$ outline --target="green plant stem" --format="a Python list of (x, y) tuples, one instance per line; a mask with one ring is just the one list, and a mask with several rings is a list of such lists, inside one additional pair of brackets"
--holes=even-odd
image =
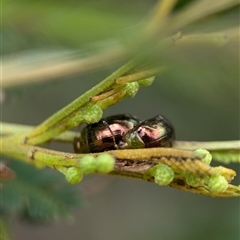
[[(108, 174), (112, 175), (129, 177), (143, 179), (141, 180), (153, 181), (153, 179), (146, 175), (150, 168), (160, 163), (168, 165), (175, 172), (176, 178), (170, 186), (184, 190), (212, 196), (225, 197), (240, 196), (240, 189), (237, 187), (229, 184), (229, 189), (225, 192), (217, 194), (214, 194), (205, 189), (199, 188), (191, 188), (185, 183), (183, 184), (185, 177), (181, 177), (182, 174), (189, 173), (195, 174), (201, 176), (210, 176), (214, 174), (217, 170), (201, 160), (201, 157), (193, 151), (170, 148), (152, 148), (150, 149), (133, 149), (108, 151), (107, 153), (113, 156), (115, 161), (114, 171)], [(76, 154), (56, 151), (21, 143), (24, 135), (20, 134), (17, 135), (0, 138), (0, 144), (1, 148), (0, 151), (2, 155), (17, 159), (26, 163), (35, 165), (37, 167), (41, 167), (48, 166), (58, 171), (67, 167), (78, 167), (81, 160), (87, 154)], [(227, 179), (231, 181), (236, 174), (233, 170), (221, 167), (217, 171)], [(103, 153), (89, 154), (94, 157), (97, 157)], [(178, 180), (179, 176), (181, 181)]]
[(155, 67), (157, 68), (153, 68), (143, 71), (142, 71), (135, 73), (120, 77), (116, 80), (116, 83), (119, 84), (125, 84), (131, 82), (137, 81), (137, 80), (146, 78), (150, 77), (155, 76), (165, 71), (166, 69), (166, 67)]
[(15, 158), (29, 164), (32, 164), (39, 165), (35, 163), (38, 162), (42, 162), (40, 163), (50, 166), (48, 167), (52, 167), (55, 165), (71, 166), (75, 166), (77, 158), (72, 158), (72, 154), (67, 154), (69, 153), (55, 151), (22, 143), (22, 139), (24, 138), (24, 135), (19, 134), (21, 135), (17, 135), (10, 137), (5, 137), (0, 139), (1, 149), (0, 148), (1, 152), (2, 155), (10, 157)]
[(88, 103), (91, 98), (107, 90), (114, 84), (116, 79), (129, 71), (135, 67), (139, 61), (139, 59), (136, 59), (131, 61), (113, 73), (101, 82), (92, 88), (84, 94), (62, 109), (57, 112), (29, 133), (28, 138), (30, 139), (34, 137), (38, 136), (47, 131), (55, 125), (75, 112), (81, 108), (84, 104)]
[[(19, 124), (14, 124), (10, 123), (0, 122), (0, 125), (2, 130), (1, 135), (13, 135), (18, 134), (27, 135), (30, 131), (34, 129), (34, 126), (25, 125)], [(74, 139), (78, 134), (77, 132), (69, 131), (65, 131), (65, 132), (54, 138), (53, 140), (56, 141), (68, 143), (72, 143)]]
[(193, 142), (179, 141), (175, 141), (174, 146), (175, 148), (193, 150), (201, 148), (208, 150), (211, 154), (213, 158), (213, 160), (223, 163), (227, 164), (235, 162), (236, 163), (240, 163), (240, 143), (239, 139), (234, 141), (221, 141), (201, 142)]
[(178, 0), (159, 0), (155, 7), (154, 11), (155, 11), (148, 24), (147, 29), (147, 35), (151, 35), (155, 33), (154, 32), (158, 30), (160, 24), (168, 17), (171, 12), (177, 1)]
[[(181, 149), (194, 150), (199, 148), (203, 148), (207, 150), (230, 150), (234, 149), (239, 150), (240, 148), (240, 140), (233, 140), (231, 141), (207, 141), (203, 142), (195, 141), (175, 141), (173, 147), (176, 148)], [(1, 135), (12, 135), (20, 133), (25, 133), (25, 134), (35, 128), (33, 127), (35, 126), (10, 123), (0, 122), (0, 125), (2, 129)], [(60, 141), (71, 143), (73, 142), (71, 140), (78, 134), (72, 131), (66, 131), (60, 135), (55, 138), (53, 140)]]
[[(54, 166), (60, 166), (64, 167), (77, 166), (82, 157), (86, 156), (86, 154), (76, 154), (56, 151), (43, 148), (22, 143), (22, 135), (0, 138), (1, 150), (1, 154), (6, 156), (15, 158), (27, 163), (31, 164), (35, 164), (37, 166), (41, 163), (54, 168)], [(146, 170), (154, 165), (158, 163), (172, 161), (177, 161), (177, 162), (181, 159), (188, 159), (193, 162), (202, 160), (192, 151), (186, 150), (182, 150), (170, 148), (155, 148), (153, 149), (134, 149), (122, 150), (108, 151), (109, 154), (113, 155), (116, 160), (116, 170), (118, 170), (118, 174), (122, 172), (124, 176), (123, 165), (126, 165), (126, 161), (130, 163), (125, 166), (127, 169), (132, 168), (132, 173), (139, 171), (141, 173), (144, 169)], [(189, 171), (199, 172), (199, 166), (196, 168), (189, 168)], [(205, 166), (203, 170), (208, 170), (209, 166), (203, 163), (201, 163)], [(97, 153), (95, 154), (90, 154), (95, 157), (103, 153)]]
[[(239, 139), (234, 141), (217, 141), (205, 142), (183, 141), (175, 141), (173, 147), (178, 149), (187, 150), (194, 150), (202, 148), (207, 150), (213, 155), (213, 160), (224, 163), (229, 163), (233, 162), (240, 163), (240, 143)], [(2, 127), (2, 135), (7, 135), (11, 136), (12, 135), (22, 133), (22, 142), (24, 142), (24, 137), (29, 131), (33, 129), (33, 126), (29, 126), (16, 124), (4, 123), (0, 123)], [(67, 131), (52, 139), (52, 141), (64, 142), (65, 143), (73, 144), (74, 138), (79, 136), (79, 132)], [(2, 139), (4, 142), (4, 137)]]
[(115, 93), (109, 96), (98, 101), (94, 102), (92, 97), (90, 102), (86, 103), (82, 109), (71, 115), (63, 121), (53, 127), (46, 132), (45, 132), (40, 135), (30, 139), (28, 139), (27, 143), (34, 145), (42, 143), (47, 141), (67, 130), (73, 127), (78, 126), (84, 122), (91, 123), (99, 121), (102, 116), (102, 110), (103, 110), (121, 101), (125, 96), (133, 97), (137, 92), (139, 88), (139, 84), (137, 83), (132, 83), (121, 85)]
[(175, 41), (175, 45), (179, 46), (189, 46), (193, 44), (209, 44), (213, 44), (217, 46), (221, 46), (227, 43), (228, 41), (227, 34), (222, 32), (216, 32), (212, 33), (200, 34), (196, 34), (186, 35), (182, 36)]
[[(139, 59), (130, 62), (118, 70), (107, 78), (84, 94), (48, 119), (29, 133), (26, 139), (28, 143), (33, 144), (39, 144), (47, 141), (60, 134), (70, 128), (80, 124), (84, 121), (84, 113), (78, 110), (83, 107), (87, 110), (94, 105), (91, 101), (89, 104), (90, 99), (105, 91), (109, 89), (116, 83), (116, 79), (120, 77), (135, 67), (136, 67), (139, 62)], [(104, 109), (114, 104), (122, 99), (126, 95), (119, 93), (120, 98), (115, 97), (115, 102), (113, 98), (107, 103), (103, 101), (95, 104), (97, 105)], [(150, 72), (145, 72), (141, 74), (136, 74), (134, 80), (141, 77), (148, 77)], [(133, 81), (131, 76), (123, 80), (126, 82)], [(156, 74), (156, 72), (150, 74)]]
[[(16, 86), (20, 86), (26, 84), (31, 84), (35, 82), (48, 82), (60, 80), (64, 77), (89, 72), (98, 69), (102, 69), (111, 64), (114, 64), (118, 62), (125, 57), (126, 53), (125, 49), (119, 46), (114, 46), (107, 49), (100, 50), (98, 53), (94, 52), (94, 55), (90, 55), (86, 57), (79, 56), (78, 51), (74, 51), (73, 53), (63, 54), (55, 58), (50, 60), (46, 58), (42, 60), (38, 60), (33, 66), (29, 64), (27, 71), (25, 65), (26, 64), (22, 64), (21, 59), (22, 53), (18, 56), (15, 52), (15, 58), (21, 60), (15, 61), (8, 60), (3, 57), (3, 62), (4, 62), (2, 71), (4, 72), (4, 77), (2, 80), (1, 85), (4, 89)], [(13, 61), (15, 71), (12, 71)]]
[(240, 141), (238, 140), (235, 140), (231, 141), (215, 141), (205, 142), (187, 141), (175, 141), (174, 144), (173, 148), (184, 149), (193, 150), (201, 148), (205, 149), (209, 151), (214, 150), (240, 150)]
[[(22, 143), (23, 135), (19, 134), (13, 136), (0, 138), (0, 147), (1, 145), (0, 153), (6, 156), (15, 158), (23, 161), (27, 163), (33, 164), (37, 161), (47, 165), (51, 167), (55, 165), (64, 166), (77, 166), (80, 159), (87, 154), (76, 154), (56, 151), (43, 148)], [(115, 158), (118, 159), (136, 161), (142, 160), (147, 164), (149, 164), (149, 158), (156, 154), (155, 160), (151, 161), (153, 165), (159, 162), (160, 157), (164, 156), (165, 157), (170, 158), (174, 156), (177, 158), (183, 158), (198, 159), (192, 151), (185, 150), (171, 149), (158, 148), (154, 150), (152, 149), (142, 149), (120, 150), (110, 151), (107, 153), (114, 154)], [(98, 153), (94, 154), (90, 154), (96, 157), (102, 153)]]
[(237, 0), (221, 0), (215, 1), (204, 0), (200, 1), (195, 1), (191, 4), (189, 4), (186, 8), (181, 11), (179, 11), (171, 16), (171, 19), (169, 19), (162, 24), (160, 25), (159, 30), (158, 28), (159, 33), (163, 33), (166, 35), (169, 33), (175, 32), (181, 30), (185, 27), (196, 22), (201, 20), (207, 17), (222, 11), (225, 11), (230, 8), (239, 5), (239, 1)]

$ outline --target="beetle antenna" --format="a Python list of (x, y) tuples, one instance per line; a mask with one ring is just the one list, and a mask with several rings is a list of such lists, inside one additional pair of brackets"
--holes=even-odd
[(112, 135), (115, 148), (118, 149), (118, 146), (117, 146), (115, 138), (113, 133), (107, 122), (104, 120), (102, 120), (103, 124), (108, 128)]

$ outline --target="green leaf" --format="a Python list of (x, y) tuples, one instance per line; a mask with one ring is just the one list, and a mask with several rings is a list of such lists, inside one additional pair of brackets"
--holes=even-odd
[(12, 181), (2, 181), (0, 212), (4, 214), (13, 213), (31, 222), (41, 222), (47, 220), (52, 220), (70, 216), (69, 209), (72, 206), (78, 206), (80, 202), (78, 190), (77, 188), (66, 183), (64, 177), (60, 174), (49, 169), (39, 170), (31, 166), (16, 161), (12, 161), (8, 166), (16, 172), (16, 178)]

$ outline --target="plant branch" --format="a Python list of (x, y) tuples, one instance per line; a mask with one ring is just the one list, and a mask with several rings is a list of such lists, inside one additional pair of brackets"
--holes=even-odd
[(167, 18), (171, 12), (177, 1), (178, 0), (159, 0), (156, 6), (155, 5), (154, 13), (149, 22), (147, 28), (147, 33), (151, 35), (155, 33), (159, 28), (159, 25), (162, 25), (163, 21), (167, 19)]
[[(131, 61), (113, 73), (108, 77), (92, 88), (91, 89), (68, 105), (57, 112), (34, 129), (31, 132), (28, 136), (28, 142), (32, 144), (31, 139), (40, 135), (55, 127), (55, 126), (60, 124), (64, 119), (68, 119), (70, 115), (74, 114), (75, 113), (82, 107), (86, 104), (88, 104), (91, 100), (91, 98), (108, 90), (115, 84), (115, 80), (119, 77), (123, 75), (131, 70), (139, 63), (139, 59), (136, 59)], [(62, 126), (62, 130), (58, 131), (56, 129), (56, 135), (59, 134), (68, 128), (70, 127), (68, 126)], [(55, 128), (59, 129), (59, 126)], [(54, 135), (51, 135), (51, 137), (54, 137)], [(90, 105), (91, 108), (91, 102), (89, 105)], [(46, 139), (43, 140), (47, 140), (47, 137)]]
[[(149, 60), (162, 53), (169, 50), (169, 46), (196, 43), (213, 43), (220, 46), (226, 43), (226, 38), (224, 34), (218, 33), (183, 36), (177, 34), (171, 38), (169, 36), (188, 25), (220, 11), (234, 6), (239, 3), (235, 0), (222, 0), (210, 2), (206, 0), (195, 2), (187, 8), (168, 17), (177, 0), (163, 0), (157, 5), (155, 13), (149, 22), (146, 30), (150, 30), (149, 35), (133, 47), (132, 53), (138, 53), (141, 49), (141, 57), (136, 58), (120, 68), (84, 94), (46, 120), (37, 127), (32, 129), (22, 126), (18, 126), (14, 129), (8, 124), (4, 125), (3, 135), (0, 139), (1, 153), (5, 156), (11, 157), (39, 167), (48, 166), (65, 174), (69, 169), (80, 173), (80, 164), (86, 156), (98, 157), (103, 153), (93, 154), (75, 154), (55, 151), (35, 146), (53, 139), (72, 143), (75, 133), (65, 131), (84, 122), (89, 123), (97, 122), (102, 116), (102, 110), (120, 101), (127, 96), (133, 97), (138, 90), (139, 86), (151, 84), (153, 77), (161, 72), (165, 66), (159, 66), (155, 63), (149, 64)], [(186, 142), (175, 141), (174, 148), (133, 149), (108, 151), (115, 161), (114, 170), (109, 174), (137, 178), (151, 182), (155, 181), (156, 176), (151, 175), (150, 170), (161, 164), (171, 168), (174, 173), (174, 179), (169, 185), (179, 189), (212, 196), (225, 197), (240, 196), (240, 187), (229, 184), (236, 174), (233, 170), (221, 167), (211, 167), (205, 158), (207, 154), (193, 151), (198, 148), (209, 149), (215, 159), (220, 159), (222, 155), (225, 160), (232, 154), (230, 158), (239, 162), (239, 141), (206, 143)], [(227, 183), (225, 191), (212, 192), (210, 185), (208, 184), (212, 177), (219, 177)], [(161, 40), (153, 38), (156, 33), (161, 36)], [(198, 185), (193, 181), (197, 180)]]
[[(39, 61), (33, 65), (29, 63), (26, 70), (26, 64), (22, 63), (21, 56), (15, 54), (14, 58), (7, 59), (3, 59), (4, 65), (3, 63), (2, 70), (4, 73), (4, 77), (2, 81), (2, 87), (7, 88), (27, 84), (31, 84), (34, 82), (43, 82), (64, 79), (65, 76), (70, 76), (87, 72), (98, 69), (101, 69), (122, 59), (126, 53), (124, 49), (119, 46), (112, 48), (106, 49), (94, 54), (87, 57), (81, 57), (76, 59), (77, 50), (74, 54), (68, 54), (67, 57), (64, 53), (56, 58), (51, 59), (51, 61), (47, 58)], [(14, 71), (11, 70), (14, 68)]]
[[(209, 151), (213, 155), (213, 159), (220, 162), (227, 163), (235, 162), (240, 163), (240, 140), (234, 140), (232, 141), (207, 141), (203, 142), (189, 141), (175, 141), (173, 147), (178, 149), (187, 150), (205, 149)], [(8, 135), (22, 134), (23, 137), (28, 134), (35, 126), (29, 126), (25, 125), (15, 124), (0, 122), (2, 129), (1, 135), (5, 136)], [(61, 142), (72, 144), (75, 137), (79, 136), (78, 132), (69, 131), (65, 131), (65, 132), (59, 135), (52, 139), (52, 141), (56, 141)]]
[[(194, 192), (211, 196), (225, 197), (240, 196), (240, 189), (237, 187), (229, 184), (227, 191), (219, 193), (213, 193), (206, 187), (189, 187), (185, 179), (187, 174), (194, 174), (200, 177), (210, 177), (217, 173), (222, 175), (229, 182), (233, 179), (236, 174), (233, 170), (221, 167), (212, 167), (202, 160), (206, 156), (204, 155), (198, 154), (194, 151), (176, 149), (172, 148), (154, 148), (150, 149), (142, 149), (120, 150), (108, 151), (107, 153), (113, 156), (115, 160), (114, 170), (108, 174), (136, 178), (153, 182), (154, 180), (148, 173), (149, 169), (160, 163), (170, 166), (173, 170), (175, 174), (174, 180), (170, 185), (170, 186), (183, 190)], [(15, 158), (29, 164), (33, 164), (38, 167), (42, 167), (46, 165), (52, 168), (60, 171), (66, 167), (78, 167), (81, 161), (87, 154), (75, 154), (50, 150), (39, 147), (21, 143), (22, 137), (21, 135), (13, 136), (1, 138), (1, 154)], [(88, 154), (88, 156), (97, 157), (103, 153), (98, 153), (96, 154)]]
[(223, 0), (213, 1), (203, 0), (201, 1), (195, 1), (191, 4), (190, 4), (184, 9), (171, 16), (171, 18), (164, 22), (159, 29), (159, 33), (164, 33), (166, 36), (168, 32), (169, 33), (175, 32), (180, 30), (187, 26), (205, 18), (209, 16), (217, 13), (221, 11), (224, 11), (232, 7), (239, 5), (239, 1), (237, 0)]
[(203, 148), (209, 151), (214, 150), (240, 150), (240, 141), (238, 140), (235, 140), (231, 141), (209, 141), (205, 142), (187, 141), (176, 141), (175, 140), (173, 148), (183, 149), (194, 150), (199, 148)]
[(119, 84), (124, 84), (136, 81), (140, 79), (144, 79), (150, 77), (155, 76), (159, 74), (160, 74), (166, 70), (166, 67), (154, 67), (156, 68), (151, 68), (146, 70), (140, 71), (136, 73), (131, 74), (120, 77), (116, 80), (116, 83)]

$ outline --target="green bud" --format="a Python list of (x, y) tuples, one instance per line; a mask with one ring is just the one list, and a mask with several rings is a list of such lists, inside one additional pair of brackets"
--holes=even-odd
[(228, 187), (228, 183), (227, 181), (223, 176), (219, 175), (212, 175), (209, 180), (208, 185), (210, 191), (214, 193), (220, 193), (225, 191)]
[(97, 165), (96, 170), (101, 173), (108, 173), (114, 170), (115, 159), (110, 155), (108, 154), (101, 154), (97, 157), (96, 161)]
[(80, 114), (83, 114), (83, 118), (86, 123), (89, 124), (95, 123), (99, 121), (102, 117), (103, 113), (102, 109), (96, 104), (91, 107), (91, 108), (85, 110)]
[(196, 149), (194, 152), (195, 156), (199, 158), (201, 158), (202, 161), (207, 164), (210, 164), (212, 159), (212, 154), (211, 156), (210, 152), (205, 149)]
[(87, 155), (85, 156), (80, 160), (79, 165), (80, 168), (84, 174), (88, 174), (92, 173), (96, 171), (97, 163), (96, 159), (92, 156), (91, 155)]
[(158, 164), (152, 167), (148, 170), (149, 174), (153, 177), (155, 177), (155, 174), (158, 167)]
[(203, 180), (197, 176), (191, 173), (187, 173), (185, 177), (186, 177), (186, 183), (190, 186), (194, 187), (198, 187), (203, 185), (204, 180)]
[(155, 76), (151, 77), (137, 81), (139, 82), (137, 83), (141, 86), (148, 86), (152, 84), (155, 79)]
[(170, 184), (173, 181), (174, 177), (174, 173), (172, 169), (168, 166), (164, 164), (159, 164), (149, 170), (149, 173), (153, 176), (154, 176), (155, 183), (162, 186)]
[(83, 175), (82, 171), (78, 168), (74, 167), (69, 167), (71, 168), (68, 168), (65, 174), (66, 179), (69, 183), (73, 184), (77, 184), (78, 183), (83, 179)]
[(127, 96), (131, 97), (132, 98), (134, 97), (139, 89), (139, 84), (136, 82), (130, 82), (132, 83), (127, 83), (125, 88)]

